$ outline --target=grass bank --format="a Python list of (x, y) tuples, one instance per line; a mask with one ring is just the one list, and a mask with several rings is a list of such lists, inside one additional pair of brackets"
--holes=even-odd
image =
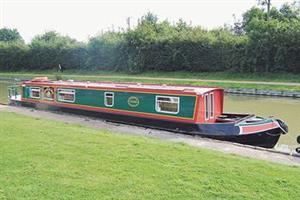
[(243, 74), (223, 72), (213, 73), (200, 73), (178, 72), (147, 72), (140, 74), (129, 74), (118, 72), (107, 72), (99, 71), (95, 72), (79, 71), (65, 71), (64, 73), (60, 73), (52, 71), (47, 71), (41, 72), (37, 71), (35, 72), (1, 72), (0, 77), (29, 78), (37, 76), (47, 76), (51, 78), (56, 78), (80, 80), (99, 81), (131, 82), (151, 83), (168, 84), (195, 85), (216, 86), (226, 88), (249, 88), (263, 90), (297, 91), (300, 91), (300, 75), (290, 74)]
[(300, 195), (300, 168), (284, 166), (220, 153), (212, 151), (194, 148), (181, 144), (170, 143), (143, 137), (113, 134), (106, 130), (95, 130), (80, 126), (61, 123), (26, 117), (12, 113), (0, 112), (0, 153), (0, 199), (254, 199), (297, 199)]

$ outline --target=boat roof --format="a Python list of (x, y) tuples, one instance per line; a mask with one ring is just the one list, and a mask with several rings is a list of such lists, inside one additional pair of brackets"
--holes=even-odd
[(200, 95), (216, 90), (224, 90), (217, 87), (195, 86), (177, 85), (155, 84), (129, 83), (107, 82), (100, 82), (80, 81), (76, 81), (70, 80), (64, 81), (60, 80), (56, 81), (50, 80), (46, 77), (39, 77), (22, 83), (26, 85), (41, 86), (75, 88), (80, 88), (103, 89), (119, 90), (142, 91), (149, 91), (153, 92), (157, 91), (159, 92), (170, 93), (189, 94)]

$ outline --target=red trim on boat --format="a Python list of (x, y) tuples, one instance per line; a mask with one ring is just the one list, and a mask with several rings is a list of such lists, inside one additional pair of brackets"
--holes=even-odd
[(278, 124), (275, 122), (271, 122), (271, 123), (256, 125), (244, 126), (240, 126), (241, 130), (241, 133), (239, 134), (248, 134), (260, 132), (270, 130), (278, 127)]

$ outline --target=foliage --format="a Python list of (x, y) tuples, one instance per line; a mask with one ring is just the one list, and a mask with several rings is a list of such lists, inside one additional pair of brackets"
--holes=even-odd
[(122, 57), (124, 56), (120, 50), (121, 47), (122, 49), (122, 44), (124, 41), (124, 34), (120, 33), (110, 32), (108, 32), (101, 35), (94, 37), (90, 38), (90, 39), (87, 45), (87, 55), (88, 53), (87, 64), (89, 70), (113, 70), (119, 68), (122, 64)]
[(0, 42), (0, 71), (12, 71), (21, 70), (25, 68), (24, 62), (25, 64), (27, 61), (27, 57), (29, 50), (28, 45), (27, 47), (24, 43), (18, 42)]
[(17, 30), (17, 29), (1, 28), (0, 31), (0, 41), (3, 42), (24, 42), (21, 36)]
[(109, 32), (92, 39), (89, 42), (90, 49), (88, 55), (90, 60), (89, 64), (90, 70), (99, 67), (103, 70), (120, 70), (135, 73), (152, 70), (163, 71), (178, 71), (178, 70), (203, 72), (210, 71), (228, 71), (257, 73), (260, 72), (299, 72), (299, 41), (300, 37), (299, 30), (299, 9), (294, 5), (284, 4), (280, 9), (272, 8), (270, 12), (269, 20), (266, 12), (262, 9), (253, 7), (243, 15), (243, 21), (235, 26), (236, 34), (227, 28), (216, 29), (209, 31), (205, 30), (200, 27), (193, 27), (181, 20), (173, 25), (166, 21), (159, 22), (157, 17), (151, 13), (148, 13), (140, 19), (138, 25), (134, 29), (119, 33)]
[(95, 130), (77, 125), (65, 124), (65, 123), (28, 117), (12, 113), (0, 112), (0, 148), (1, 152), (0, 163), (0, 198), (5, 199), (253, 199), (254, 195), (258, 199), (297, 199), (300, 194), (300, 188), (299, 167), (290, 167), (216, 152), (202, 149), (198, 149), (181, 144), (166, 142), (144, 137), (138, 137), (117, 134), (107, 130)]
[(1, 30), (0, 28), (0, 70), (10, 71), (15, 70), (21, 70), (23, 66), (24, 67), (25, 67), (24, 63), (26, 62), (26, 58), (29, 49), (27, 45), (25, 45), (23, 40), (18, 31), (15, 29), (2, 28)]
[[(119, 31), (109, 31), (90, 38), (87, 44), (79, 42), (67, 36), (63, 36), (52, 31), (37, 36), (26, 46), (22, 42), (3, 44), (0, 50), (0, 70), (16, 70), (20, 69), (39, 70), (51, 69), (58, 70), (59, 63), (64, 69), (81, 69), (93, 71), (98, 70), (121, 71), (133, 73), (139, 73), (152, 70), (159, 71), (182, 71), (205, 72), (215, 72), (220, 71), (250, 73), (273, 72), (285, 72), (300, 73), (300, 11), (296, 4), (283, 4), (281, 8), (270, 8), (269, 12), (257, 7), (253, 7), (243, 14), (243, 21), (237, 21), (233, 27), (224, 27), (208, 31), (198, 26), (192, 26), (182, 20), (172, 24), (166, 20), (160, 21), (157, 16), (149, 12), (140, 18), (137, 26), (131, 29)], [(12, 48), (18, 48), (16, 52), (10, 52)], [(271, 1), (259, 1), (267, 3)]]
[(256, 8), (250, 9), (244, 16), (244, 28), (249, 38), (248, 50), (247, 58), (251, 65), (250, 71), (259, 72), (278, 72), (283, 71), (300, 73), (300, 67), (299, 63), (300, 55), (300, 51), (299, 47), (300, 41), (300, 19), (299, 10), (292, 7), (285, 3), (280, 10), (272, 8), (270, 14), (270, 19), (266, 21), (266, 13)]
[(58, 67), (59, 63), (63, 68), (82, 68), (85, 64), (85, 60), (87, 56), (87, 52), (84, 44), (80, 43), (73, 39), (67, 36), (63, 36), (53, 31), (52, 31), (39, 35), (34, 38), (29, 46), (30, 48), (29, 54), (30, 60), (28, 58), (30, 69), (59, 69)]

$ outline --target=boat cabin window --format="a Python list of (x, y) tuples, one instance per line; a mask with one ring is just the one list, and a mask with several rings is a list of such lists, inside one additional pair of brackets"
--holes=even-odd
[(112, 92), (105, 92), (104, 95), (104, 102), (105, 106), (110, 107), (112, 107), (114, 104), (114, 93)]
[(58, 89), (57, 92), (57, 100), (63, 102), (68, 102), (72, 103), (75, 102), (75, 90), (71, 89)]
[(214, 94), (212, 93), (208, 94), (205, 94), (204, 100), (205, 102), (205, 120), (207, 120), (214, 117)]
[(156, 107), (155, 107), (157, 112), (173, 114), (177, 114), (179, 111), (179, 97), (163, 96), (156, 96)]
[(30, 87), (30, 97), (32, 98), (39, 99), (40, 97), (40, 90), (42, 90), (38, 87)]
[(213, 93), (210, 93), (210, 118), (213, 118), (214, 116), (214, 97)]
[(53, 99), (54, 101), (54, 88), (50, 87), (44, 87), (43, 90), (43, 99), (52, 101)]
[(209, 97), (206, 93), (205, 98), (205, 119), (208, 120), (209, 118)]

